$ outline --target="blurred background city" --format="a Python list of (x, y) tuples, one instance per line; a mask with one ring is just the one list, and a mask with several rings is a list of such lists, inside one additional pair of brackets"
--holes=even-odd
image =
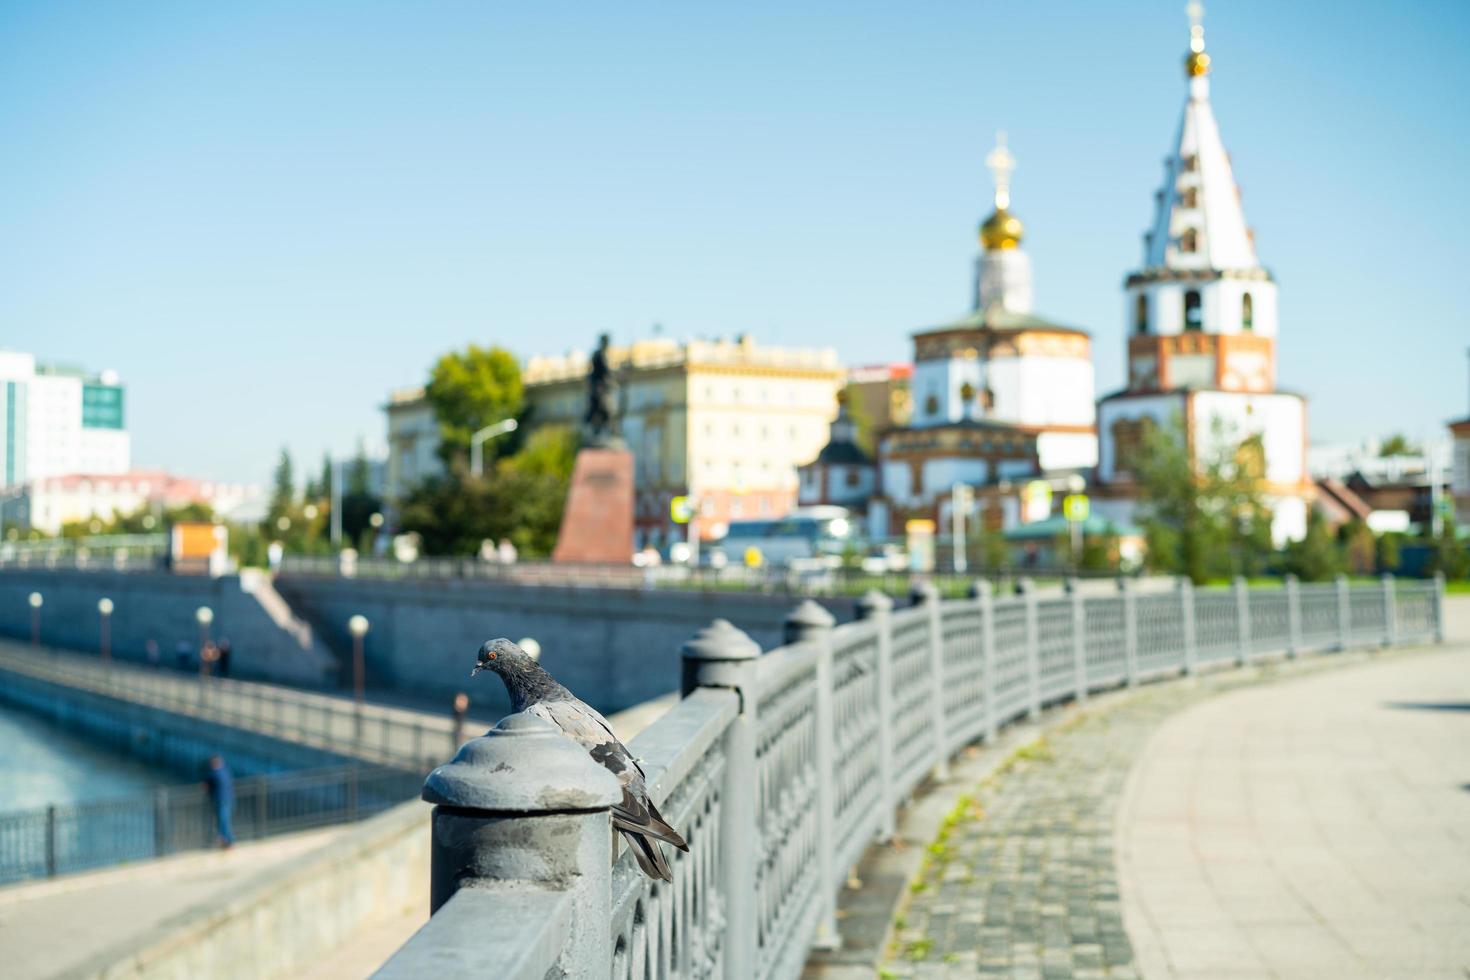
[[(507, 709), (499, 686), (466, 687), (467, 657), (489, 636), (518, 638), (630, 736), (673, 703), (681, 643), (712, 618), (729, 618), (767, 650), (783, 643), (783, 615), (805, 597), (850, 620), (864, 594), (1082, 589), (1298, 590), (1364, 588), (1395, 580), (1470, 593), (1470, 313), (1459, 287), (1470, 197), (1455, 190), (1470, 162), (1470, 9), (1461, 4), (1173, 4), (1111, 4), (597, 8), (455, 4), (9, 5), (1, 11), (0, 269), (0, 886), (0, 943), (27, 977), (104, 970), (166, 920), (246, 891), (250, 872), (304, 860), (363, 818), (377, 818), (370, 868), (400, 864), (424, 813), (401, 810), (429, 770)], [(419, 927), (428, 907), (406, 899), (344, 924), (331, 943), (277, 975), (365, 975)], [(96, 916), (97, 936), (77, 946), (58, 940), (77, 915)], [(125, 916), (117, 903), (142, 887), (153, 912)], [(338, 887), (391, 893), (396, 871)], [(145, 885), (112, 866), (162, 862)], [(260, 848), (258, 861), (227, 863), (235, 840)]]

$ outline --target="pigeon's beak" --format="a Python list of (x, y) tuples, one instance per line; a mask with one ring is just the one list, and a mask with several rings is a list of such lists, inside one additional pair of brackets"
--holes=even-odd
[(478, 674), (482, 670), (486, 668), (486, 664), (483, 662), (477, 664), (472, 670), (470, 676), (473, 677)]

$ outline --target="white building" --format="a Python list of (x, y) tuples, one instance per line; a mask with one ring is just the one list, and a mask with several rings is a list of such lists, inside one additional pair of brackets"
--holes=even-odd
[(114, 372), (108, 371), (95, 375), (63, 366), (37, 364), (32, 354), (0, 350), (0, 486), (14, 486), (40, 478), (76, 473), (118, 474), (130, 468), (130, 441), (125, 422), (125, 391)]
[(444, 473), (443, 464), (438, 454), (440, 435), (438, 422), (421, 386), (392, 390), (384, 408), (387, 418), (387, 454), (382, 493), (390, 510), (395, 510), (405, 496), (426, 479)]
[(208, 505), (217, 517), (234, 520), (260, 519), (265, 509), (264, 490), (257, 484), (224, 483), (180, 477), (158, 470), (137, 470), (123, 473), (75, 473), (37, 478), (0, 491), (0, 520), (10, 537), (35, 529), (50, 535), (60, 534), (63, 525), (130, 515), (149, 507), (161, 515), (165, 509), (196, 503)]
[(1169, 155), (1151, 229), (1145, 236), (1143, 268), (1126, 278), (1125, 307), (1129, 327), (1127, 388), (1103, 398), (1098, 407), (1100, 450), (1095, 506), (1104, 514), (1132, 524), (1136, 500), (1132, 467), (1148, 427), (1181, 425), (1192, 452), (1200, 455), (1221, 439), (1235, 443), (1260, 434), (1265, 458), (1247, 462), (1259, 471), (1273, 516), (1272, 536), (1279, 542), (1303, 536), (1313, 488), (1306, 466), (1307, 427), (1305, 398), (1276, 390), (1277, 297), (1275, 280), (1257, 258), (1253, 235), (1244, 218), (1239, 191), (1209, 101), (1210, 56), (1204, 52), (1203, 29), (1196, 18), (1185, 63), (1188, 92), (1179, 129)]

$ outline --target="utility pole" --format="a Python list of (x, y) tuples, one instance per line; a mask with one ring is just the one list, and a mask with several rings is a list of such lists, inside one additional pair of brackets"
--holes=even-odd
[(331, 460), (331, 514), (330, 535), (332, 546), (336, 549), (340, 548), (342, 532), (341, 510), (342, 496), (340, 465), (340, 460), (334, 455)]

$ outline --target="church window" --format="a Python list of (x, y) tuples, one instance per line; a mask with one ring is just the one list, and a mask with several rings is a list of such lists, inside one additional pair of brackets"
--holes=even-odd
[(857, 487), (860, 481), (860, 471), (855, 467), (850, 467), (846, 469), (845, 482), (848, 487)]
[(926, 398), (924, 405), (926, 415), (933, 416), (938, 413), (939, 407), (937, 396), (931, 393)]
[(1241, 319), (1243, 329), (1248, 331), (1253, 330), (1253, 298), (1251, 294), (1247, 292), (1242, 296)]
[(1198, 188), (1190, 187), (1185, 189), (1181, 192), (1180, 201), (1180, 207), (1188, 209), (1193, 209), (1198, 207)]
[(1146, 294), (1141, 293), (1136, 297), (1135, 312), (1135, 329), (1138, 334), (1146, 334), (1148, 331), (1148, 299)]
[(1184, 296), (1184, 330), (1189, 331), (1202, 331), (1203, 323), (1201, 296), (1198, 290), (1188, 290)]
[(1198, 236), (1196, 230), (1191, 228), (1186, 230), (1180, 235), (1179, 244), (1180, 251), (1184, 253), (1196, 253), (1198, 246)]
[(993, 409), (995, 404), (995, 397), (993, 389), (987, 387), (982, 391), (981, 400), (982, 407), (988, 410)]
[(1198, 155), (1190, 154), (1182, 158), (1182, 170), (1185, 172), (1195, 172), (1198, 168)]
[(1120, 419), (1114, 423), (1111, 430), (1114, 449), (1113, 464), (1115, 473), (1134, 474), (1141, 454), (1144, 450), (1150, 433), (1155, 424), (1152, 418), (1145, 416), (1137, 419)]

